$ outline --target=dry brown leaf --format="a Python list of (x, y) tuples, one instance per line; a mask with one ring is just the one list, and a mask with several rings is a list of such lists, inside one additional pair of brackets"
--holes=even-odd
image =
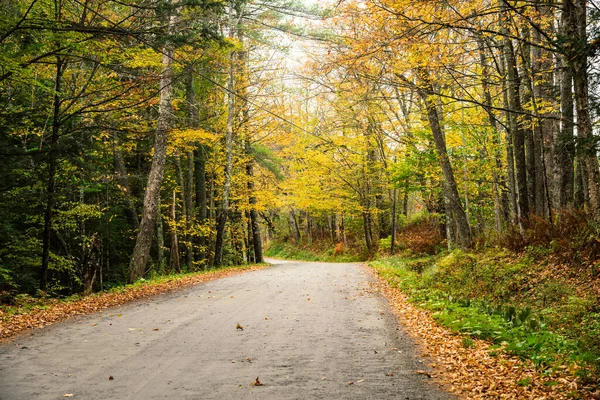
[[(435, 363), (437, 371), (435, 379), (446, 385), (447, 389), (461, 398), (476, 399), (521, 399), (525, 398), (546, 399), (568, 399), (572, 398), (593, 399), (595, 395), (577, 385), (577, 377), (570, 375), (568, 370), (559, 370), (552, 374), (542, 376), (530, 363), (501, 352), (492, 357), (489, 353), (490, 343), (482, 340), (473, 340), (474, 344), (473, 348), (465, 348), (462, 344), (462, 336), (438, 325), (429, 312), (419, 308), (409, 301), (399, 288), (391, 288), (390, 283), (379, 277), (373, 270), (367, 269), (375, 279), (374, 288), (387, 298), (390, 305), (400, 324), (404, 325), (406, 332), (415, 339), (422, 349), (422, 355), (430, 356)], [(531, 383), (527, 386), (519, 386), (518, 382), (527, 377)], [(416, 371), (418, 372), (431, 377), (425, 370)], [(548, 386), (549, 381), (557, 384)]]

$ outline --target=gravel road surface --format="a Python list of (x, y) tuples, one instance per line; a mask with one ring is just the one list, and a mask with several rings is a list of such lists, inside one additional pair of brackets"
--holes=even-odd
[[(271, 260), (275, 267), (210, 282), (55, 325), (20, 337), (11, 343), (0, 345), (0, 399), (118, 399), (451, 399), (425, 375), (416, 372), (426, 368), (410, 338), (400, 330), (384, 299), (370, 290), (368, 275), (359, 264), (308, 263)], [(262, 386), (254, 386), (257, 376)]]

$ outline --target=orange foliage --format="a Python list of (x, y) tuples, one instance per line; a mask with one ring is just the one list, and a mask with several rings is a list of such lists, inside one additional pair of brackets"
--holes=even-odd
[(438, 225), (432, 221), (421, 221), (417, 223), (409, 225), (400, 232), (397, 237), (397, 242), (401, 248), (409, 249), (416, 254), (435, 254), (443, 247), (444, 239), (442, 236)]
[(333, 255), (336, 256), (340, 254), (343, 254), (344, 250), (344, 247), (343, 242), (338, 242), (340, 243), (337, 243), (334, 249)]

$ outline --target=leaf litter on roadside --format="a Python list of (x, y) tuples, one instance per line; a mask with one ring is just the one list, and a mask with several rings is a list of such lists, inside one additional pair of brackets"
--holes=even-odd
[(490, 352), (490, 343), (477, 339), (472, 339), (473, 345), (469, 347), (463, 346), (462, 336), (439, 325), (428, 312), (412, 304), (399, 288), (394, 288), (373, 270), (365, 268), (374, 277), (373, 290), (380, 292), (388, 301), (394, 313), (407, 332), (422, 348), (422, 356), (431, 358), (429, 365), (434, 371), (418, 370), (414, 372), (428, 376), (443, 384), (448, 390), (461, 398), (482, 399), (598, 399), (598, 395), (583, 390), (578, 384), (576, 377), (569, 374), (567, 370), (540, 373), (531, 363), (499, 351)]
[[(62, 301), (58, 299), (40, 301), (40, 306), (13, 308), (9, 311), (7, 307), (0, 307), (0, 340), (10, 339), (18, 334), (30, 329), (41, 328), (74, 316), (91, 314), (108, 308), (118, 306), (136, 300), (179, 289), (185, 287), (217, 279), (266, 268), (268, 266), (251, 266), (242, 268), (231, 268), (194, 275), (179, 276), (159, 282), (148, 282), (144, 284), (124, 288), (120, 290), (100, 293), (70, 301)], [(108, 316), (114, 317), (114, 313)], [(121, 318), (121, 314), (115, 316)]]

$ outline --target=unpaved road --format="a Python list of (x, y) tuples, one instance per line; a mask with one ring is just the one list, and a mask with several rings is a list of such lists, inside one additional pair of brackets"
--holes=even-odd
[[(272, 261), (275, 267), (218, 280), (53, 326), (0, 346), (0, 399), (63, 399), (67, 393), (75, 399), (426, 399), (449, 399), (426, 376), (415, 372), (426, 368), (417, 357), (414, 344), (398, 327), (380, 295), (369, 293), (368, 276), (359, 264), (337, 264)], [(263, 386), (251, 386), (258, 376)], [(244, 330), (235, 329), (238, 323)]]

